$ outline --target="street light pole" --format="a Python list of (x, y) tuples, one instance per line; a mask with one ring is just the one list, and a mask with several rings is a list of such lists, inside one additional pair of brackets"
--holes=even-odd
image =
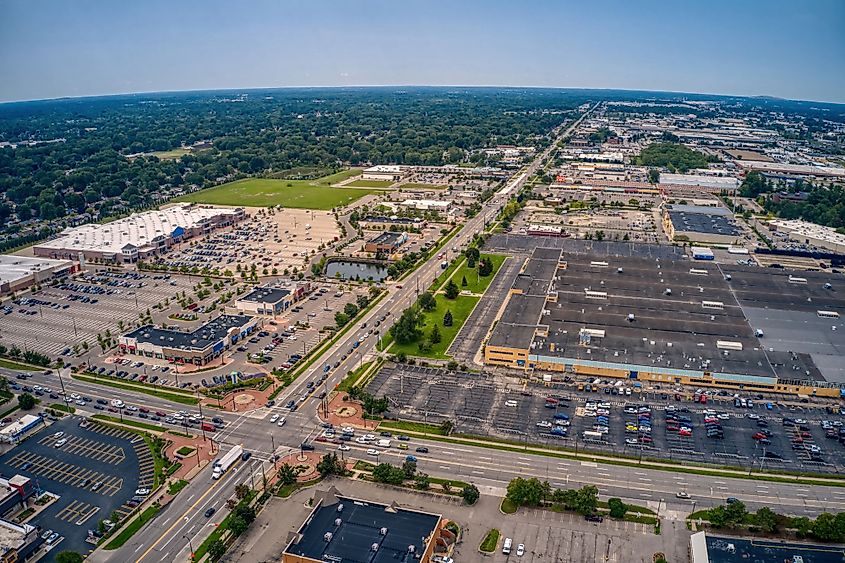
[(192, 544), (191, 538), (189, 537), (186, 534), (182, 536), (183, 538), (188, 540), (190, 552), (190, 557), (191, 561), (193, 561), (195, 553)]

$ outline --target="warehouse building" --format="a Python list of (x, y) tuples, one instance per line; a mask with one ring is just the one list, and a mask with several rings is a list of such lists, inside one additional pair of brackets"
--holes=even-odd
[(668, 190), (675, 192), (689, 191), (695, 193), (705, 192), (717, 194), (724, 192), (732, 193), (739, 187), (740, 183), (737, 178), (730, 176), (723, 176), (696, 174), (683, 174), (661, 173), (659, 179), (659, 185), (661, 189)]
[(245, 218), (245, 211), (241, 208), (220, 208), (202, 207), (195, 204), (182, 203), (163, 209), (134, 214), (126, 218), (103, 224), (94, 223), (66, 229), (58, 238), (37, 244), (32, 248), (36, 256), (58, 259), (78, 259), (81, 254), (86, 259), (111, 263), (132, 263), (165, 253), (172, 246), (188, 239), (210, 233), (214, 230), (230, 226)]
[(386, 505), (364, 500), (341, 496), (334, 487), (326, 491), (318, 491), (315, 496), (313, 509), (298, 531), (290, 534), (287, 546), (282, 553), (282, 563), (364, 562), (369, 563), (429, 563), (434, 552), (443, 551), (455, 541), (452, 533), (444, 528), (445, 522), (440, 515), (403, 508), (395, 503)]
[(404, 232), (392, 232), (388, 231), (379, 234), (364, 244), (364, 252), (377, 253), (392, 254), (398, 251), (401, 246), (407, 241), (407, 234)]
[(256, 330), (258, 321), (255, 317), (240, 315), (222, 315), (189, 332), (155, 327), (151, 325), (146, 325), (127, 333), (119, 338), (118, 345), (122, 353), (161, 359), (177, 364), (191, 364), (199, 366), (207, 365), (235, 344)]
[(724, 207), (719, 207), (688, 205), (668, 205), (663, 209), (664, 228), (670, 240), (699, 242), (711, 244), (731, 244), (737, 242), (743, 233), (732, 217), (732, 212)]
[[(830, 325), (845, 329), (838, 311), (845, 313), (845, 300), (836, 289), (845, 290), (845, 280), (841, 275), (807, 272), (804, 278), (787, 271), (762, 271), (758, 268), (676, 260), (579, 254), (563, 255), (560, 249), (538, 248), (514, 281), (501, 314), (484, 348), (485, 363), (550, 374), (558, 373), (648, 381), (670, 386), (678, 384), (741, 390), (839, 397), (845, 387), (845, 373), (838, 350), (845, 345), (845, 335)], [(804, 327), (800, 338), (789, 327), (797, 325)]]
[(397, 165), (378, 165), (363, 170), (362, 178), (364, 180), (390, 181), (395, 182), (401, 180), (406, 174), (404, 167)]
[(801, 220), (791, 220), (775, 219), (767, 223), (770, 230), (784, 234), (790, 239), (801, 244), (810, 245), (840, 253), (845, 253), (845, 235), (838, 233), (835, 229)]
[(24, 290), (36, 284), (42, 284), (56, 278), (64, 277), (72, 274), (79, 270), (79, 264), (69, 260), (59, 260), (12, 255), (0, 255), (0, 295), (5, 295), (17, 291)]

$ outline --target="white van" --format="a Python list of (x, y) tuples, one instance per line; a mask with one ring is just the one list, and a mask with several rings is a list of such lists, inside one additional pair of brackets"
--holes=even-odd
[(502, 549), (502, 553), (507, 555), (511, 553), (512, 542), (512, 538), (506, 538), (504, 541), (503, 547)]

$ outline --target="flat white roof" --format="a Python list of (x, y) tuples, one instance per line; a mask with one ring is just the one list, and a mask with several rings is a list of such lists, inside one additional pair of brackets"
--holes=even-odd
[(793, 220), (775, 219), (770, 221), (779, 231), (783, 231), (793, 235), (820, 240), (839, 245), (845, 245), (845, 235), (837, 233), (834, 228), (824, 226), (801, 220)]
[(363, 173), (402, 173), (403, 169), (402, 165), (378, 165), (368, 168), (364, 169)]
[(56, 239), (37, 244), (36, 247), (41, 248), (81, 251), (94, 251), (118, 254), (128, 245), (143, 249), (159, 237), (169, 237), (178, 226), (184, 229), (194, 227), (211, 218), (235, 213), (235, 208), (209, 208), (183, 203), (163, 209), (134, 214), (126, 218), (103, 224), (89, 224), (67, 229)]
[(686, 174), (660, 173), (659, 183), (662, 184), (710, 187), (716, 188), (733, 189), (739, 186), (739, 181), (736, 177)]
[(0, 284), (8, 282), (12, 283), (16, 281), (32, 274), (53, 269), (58, 269), (71, 266), (73, 262), (69, 260), (59, 260), (11, 255), (0, 255)]
[(40, 416), (27, 414), (17, 421), (11, 423), (0, 429), (0, 434), (5, 435), (13, 435), (18, 433), (34, 422), (41, 420)]
[(845, 168), (840, 167), (826, 166), (801, 165), (763, 161), (741, 160), (737, 160), (736, 164), (743, 168), (765, 172), (777, 172), (790, 173), (802, 175), (827, 176), (845, 178)]

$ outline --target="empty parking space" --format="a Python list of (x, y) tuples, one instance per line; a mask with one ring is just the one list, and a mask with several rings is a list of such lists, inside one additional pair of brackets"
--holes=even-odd
[(90, 547), (85, 541), (89, 529), (96, 529), (99, 520), (109, 518), (114, 512), (123, 517), (132, 511), (131, 499), (138, 488), (152, 488), (154, 470), (152, 456), (143, 438), (134, 433), (97, 423), (87, 423), (76, 417), (65, 417), (0, 457), (0, 473), (6, 476), (20, 474), (36, 480), (39, 489), (59, 497), (27, 523), (60, 534), (63, 549), (86, 553)]

